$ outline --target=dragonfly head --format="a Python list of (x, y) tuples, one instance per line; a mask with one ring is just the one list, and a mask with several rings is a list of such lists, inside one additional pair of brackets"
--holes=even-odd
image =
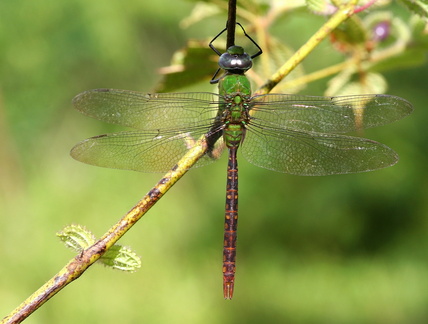
[(219, 66), (228, 72), (236, 74), (243, 74), (252, 67), (252, 60), (249, 54), (245, 53), (243, 48), (240, 46), (234, 46), (229, 47), (226, 52), (221, 55), (219, 59)]

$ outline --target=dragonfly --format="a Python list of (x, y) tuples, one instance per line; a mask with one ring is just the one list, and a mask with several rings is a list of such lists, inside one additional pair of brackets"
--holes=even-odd
[(252, 66), (254, 58), (262, 53), (261, 47), (243, 31), (245, 35), (257, 46), (258, 52), (252, 55), (247, 54), (242, 46), (232, 45), (223, 54), (213, 46), (213, 42), (221, 33), (208, 44), (220, 56), (218, 64), (224, 73), (216, 79), (217, 71), (210, 83), (218, 83), (218, 94), (206, 92), (162, 93), (145, 93), (127, 90), (99, 89), (86, 91), (73, 98), (74, 107), (84, 114), (104, 122), (130, 127), (135, 130), (100, 135), (85, 140), (72, 147), (71, 156), (79, 161), (96, 166), (147, 172), (165, 172), (171, 169), (184, 154), (195, 145), (197, 139), (204, 136), (208, 144), (206, 153), (190, 168), (204, 166), (218, 159), (223, 151), (228, 151), (223, 262), (223, 294), (225, 299), (231, 299), (234, 292), (236, 265), (236, 250), (238, 215), (238, 174), (237, 153), (239, 148), (244, 157), (252, 164), (273, 171), (297, 175), (312, 176), (366, 172), (394, 165), (398, 160), (398, 155), (390, 148), (376, 141), (344, 134), (394, 122), (410, 114), (414, 107), (406, 100), (397, 96), (376, 94), (325, 97), (293, 94), (274, 94), (252, 95), (250, 83), (245, 74)]

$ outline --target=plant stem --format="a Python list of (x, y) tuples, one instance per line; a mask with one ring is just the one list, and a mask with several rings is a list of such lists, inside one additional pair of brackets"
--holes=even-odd
[(68, 284), (82, 275), (84, 271), (94, 263), (112, 246), (159, 200), (197, 161), (201, 157), (205, 154), (207, 147), (206, 139), (204, 135), (195, 144), (171, 170), (121, 219), (98, 241), (75, 257), (52, 278), (41, 287), (6, 317), (2, 320), (1, 324), (21, 323), (25, 319)]
[(339, 9), (305, 44), (274, 74), (269, 78), (265, 84), (258, 89), (254, 95), (259, 95), (268, 93), (305, 58), (323, 40), (339, 25), (347, 19), (353, 14), (355, 4), (358, 0), (353, 0), (339, 8)]
[(228, 13), (228, 18), (226, 27), (227, 29), (227, 43), (226, 48), (228, 48), (231, 46), (235, 45), (235, 37), (236, 17), (236, 0), (229, 0)]

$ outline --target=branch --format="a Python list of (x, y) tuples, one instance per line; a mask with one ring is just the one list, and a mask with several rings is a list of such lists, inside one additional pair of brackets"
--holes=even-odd
[(82, 275), (84, 271), (94, 263), (111, 247), (152, 207), (206, 152), (208, 146), (204, 135), (195, 144), (171, 170), (115, 225), (98, 241), (78, 255), (73, 259), (52, 278), (35, 292), (26, 300), (2, 320), (1, 324), (5, 324), (20, 323), (67, 285)]
[(305, 59), (307, 55), (313, 51), (316, 46), (323, 40), (337, 27), (354, 13), (354, 7), (357, 1), (358, 0), (353, 0), (339, 8), (337, 12), (291, 57), (278, 71), (269, 78), (265, 84), (258, 89), (254, 95), (267, 94), (286, 76), (299, 64)]

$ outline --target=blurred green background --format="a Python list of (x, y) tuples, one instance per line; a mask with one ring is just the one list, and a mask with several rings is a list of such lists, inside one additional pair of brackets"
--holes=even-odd
[[(28, 323), (355, 323), (428, 323), (428, 234), (427, 108), (427, 65), (384, 74), (389, 83), (388, 93), (406, 98), (416, 106), (414, 114), (398, 123), (365, 132), (365, 136), (383, 142), (397, 151), (402, 159), (396, 166), (371, 173), (323, 177), (299, 177), (271, 172), (254, 166), (240, 158), (240, 218), (235, 296), (231, 302), (223, 300), (221, 271), (226, 160), (189, 172), (119, 243), (133, 247), (142, 257), (143, 266), (137, 273), (128, 274), (95, 265), (30, 317)], [(191, 2), (159, 0), (93, 1), (14, 0), (0, 3), (0, 315), (5, 316), (60, 269), (74, 255), (54, 236), (65, 224), (78, 223), (86, 226), (100, 236), (142, 197), (159, 180), (160, 175), (97, 168), (79, 163), (69, 157), (69, 149), (81, 139), (113, 130), (110, 126), (83, 116), (72, 108), (71, 99), (84, 90), (103, 87), (150, 91), (160, 79), (156, 69), (169, 64), (173, 52), (183, 47), (189, 38), (209, 39), (224, 27), (225, 17), (209, 18), (185, 30), (177, 26), (193, 7)], [(308, 25), (308, 13), (280, 19), (271, 32), (278, 38), (298, 48), (326, 19), (312, 16)], [(320, 68), (326, 66), (321, 57), (330, 57), (328, 44), (324, 43), (304, 64)], [(326, 80), (310, 86), (305, 92), (321, 96)], [(199, 90), (211, 92), (214, 88), (208, 84)]]

